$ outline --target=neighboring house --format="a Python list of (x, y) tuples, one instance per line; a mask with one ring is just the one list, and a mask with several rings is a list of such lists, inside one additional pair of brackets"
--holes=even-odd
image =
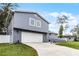
[(53, 32), (49, 32), (48, 35), (48, 40), (50, 41), (56, 38), (58, 38), (57, 34), (58, 36), (58, 34)]
[(9, 26), (8, 28), (8, 32), (11, 36), (11, 38), (10, 42), (15, 43), (20, 42), (24, 43), (25, 42), (48, 42), (47, 35), (48, 31), (48, 27), (49, 23), (42, 17), (37, 13), (35, 12), (29, 12), (19, 11), (15, 11)]
[(64, 38), (68, 39), (66, 40), (69, 41), (74, 41), (75, 40), (75, 36), (69, 35), (64, 35)]
[(51, 32), (49, 32), (48, 35), (48, 41), (51, 42), (66, 42), (68, 40), (64, 38), (59, 38), (57, 33)]

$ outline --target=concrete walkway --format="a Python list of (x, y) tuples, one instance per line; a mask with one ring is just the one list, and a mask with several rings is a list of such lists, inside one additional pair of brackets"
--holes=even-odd
[(79, 56), (79, 50), (74, 49), (62, 46), (56, 45), (52, 43), (53, 44), (47, 43), (23, 43), (30, 46), (36, 49), (38, 53), (39, 56)]

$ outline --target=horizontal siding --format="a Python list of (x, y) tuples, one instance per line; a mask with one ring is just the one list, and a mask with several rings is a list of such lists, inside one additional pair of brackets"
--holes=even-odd
[[(28, 30), (37, 31), (42, 32), (46, 32), (47, 34), (48, 30), (48, 23), (46, 22), (38, 16), (36, 16), (33, 14), (21, 13), (15, 13), (14, 15), (13, 24), (14, 22), (13, 26), (14, 28), (18, 28)], [(30, 16), (32, 18), (36, 18), (34, 19), (42, 21), (41, 22), (41, 27), (40, 28), (35, 26), (30, 26), (29, 24), (29, 20)]]

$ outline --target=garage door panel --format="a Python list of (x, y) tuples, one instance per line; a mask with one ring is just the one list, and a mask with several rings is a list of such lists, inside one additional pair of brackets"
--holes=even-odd
[(36, 33), (28, 32), (22, 32), (22, 37), (21, 41), (24, 42), (43, 42), (43, 34)]

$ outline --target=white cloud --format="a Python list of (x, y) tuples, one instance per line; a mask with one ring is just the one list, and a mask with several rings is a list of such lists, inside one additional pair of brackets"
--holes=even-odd
[(60, 15), (72, 16), (71, 15), (73, 14), (64, 12), (57, 13), (59, 12), (52, 12), (54, 13), (49, 13), (50, 16), (57, 17)]
[(49, 24), (49, 30), (53, 32), (58, 33), (59, 30), (57, 29), (59, 28), (58, 24), (54, 23), (50, 23), (52, 24)]
[(60, 14), (57, 12), (52, 12), (54, 13), (50, 13), (49, 15), (55, 17), (56, 17)]
[[(79, 15), (74, 15), (70, 13), (63, 12), (57, 13), (59, 12), (52, 12), (54, 13), (50, 13), (49, 15), (55, 17), (53, 18), (58, 18), (56, 17), (60, 15), (64, 15), (68, 16), (68, 20), (69, 18), (68, 23), (69, 27), (66, 33), (64, 34), (69, 34), (70, 33), (71, 35), (70, 31), (73, 27), (74, 29), (74, 26), (78, 24), (79, 16)], [(57, 21), (55, 21), (51, 22), (51, 24), (49, 25), (49, 29), (54, 32), (56, 32), (54, 31), (58, 32), (59, 26), (57, 24), (53, 23)]]
[(71, 28), (72, 28), (78, 24), (78, 17), (74, 16), (70, 16), (68, 24), (70, 27)]
[(60, 14), (62, 15), (71, 16), (73, 15), (71, 13), (61, 12)]

